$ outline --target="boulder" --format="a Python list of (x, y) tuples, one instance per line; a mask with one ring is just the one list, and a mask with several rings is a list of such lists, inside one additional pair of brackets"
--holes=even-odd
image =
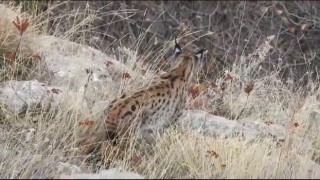
[(42, 100), (47, 94), (47, 89), (45, 84), (40, 82), (36, 80), (26, 81), (20, 81), (10, 80), (12, 81), (7, 81), (1, 84), (0, 87), (0, 101), (6, 105), (9, 109), (16, 113), (19, 113), (24, 111), (29, 107), (35, 107), (39, 105)]
[(178, 120), (177, 123), (184, 129), (192, 129), (197, 131), (205, 135), (209, 135), (211, 136), (225, 138), (229, 138), (239, 134), (239, 133), (243, 133), (245, 136), (254, 138), (255, 137), (260, 134), (260, 130), (256, 128), (250, 127), (248, 127), (236, 121), (232, 121), (223, 117), (212, 115), (204, 111), (198, 110), (185, 110), (182, 115)]
[(202, 134), (217, 137), (224, 138), (228, 138), (236, 136), (240, 134), (247, 138), (255, 139), (259, 136), (264, 135), (270, 135), (279, 139), (284, 139), (286, 135), (286, 130), (283, 126), (274, 124), (270, 125), (267, 125), (261, 122), (256, 121), (244, 120), (240, 120), (238, 121), (234, 120), (230, 120), (224, 117), (216, 116), (201, 110), (184, 110), (182, 116), (178, 119), (177, 124), (184, 129), (190, 129), (195, 130)]

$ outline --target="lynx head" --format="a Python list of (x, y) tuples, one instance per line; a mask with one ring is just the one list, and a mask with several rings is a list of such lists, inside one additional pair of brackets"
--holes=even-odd
[(191, 52), (183, 53), (181, 46), (177, 43), (176, 38), (175, 40), (175, 46), (173, 52), (173, 57), (175, 62), (176, 60), (176, 63), (173, 69), (185, 69), (183, 73), (185, 74), (185, 78), (190, 79), (192, 76), (195, 66), (202, 64), (204, 53), (207, 50), (205, 49), (201, 49), (195, 52)]

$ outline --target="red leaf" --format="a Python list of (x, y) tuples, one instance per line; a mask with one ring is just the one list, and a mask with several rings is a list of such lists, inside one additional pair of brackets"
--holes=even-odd
[(53, 93), (58, 94), (63, 91), (60, 90), (55, 88), (52, 88), (51, 91)]
[(189, 89), (189, 94), (190, 92), (193, 98), (194, 98), (200, 94), (201, 93), (205, 91), (206, 91), (209, 86), (208, 84), (194, 84), (192, 85), (191, 85)]
[(95, 120), (90, 119), (87, 119), (83, 120), (79, 122), (79, 126), (83, 125), (90, 126), (94, 125), (95, 124)]
[(15, 22), (14, 20), (13, 23), (20, 32), (20, 35), (22, 35), (26, 30), (29, 26), (30, 25), (29, 20), (28, 18), (23, 18), (21, 22), (18, 16), (15, 18), (17, 18)]
[(244, 90), (245, 90), (245, 93), (250, 94), (250, 93), (253, 89), (254, 85), (251, 81), (249, 84), (247, 84)]
[(205, 105), (205, 101), (201, 99), (197, 99), (193, 101), (191, 105), (193, 108), (198, 108), (196, 109), (203, 107)]
[(232, 81), (236, 78), (236, 74), (230, 72), (226, 72), (224, 80), (226, 81), (231, 80)]
[(5, 60), (10, 64), (12, 64), (16, 59), (16, 53), (14, 52), (8, 51), (10, 52), (6, 52), (5, 55)]
[(123, 79), (127, 79), (131, 78), (130, 74), (128, 73), (123, 73), (122, 76)]
[(219, 156), (219, 154), (212, 150), (211, 151), (209, 150), (208, 149), (206, 157), (211, 157), (218, 158)]
[(210, 82), (210, 86), (213, 88), (217, 88), (219, 86), (214, 82), (212, 82), (211, 84)]
[(109, 61), (108, 61), (105, 63), (108, 68), (109, 66), (115, 64), (113, 62)]

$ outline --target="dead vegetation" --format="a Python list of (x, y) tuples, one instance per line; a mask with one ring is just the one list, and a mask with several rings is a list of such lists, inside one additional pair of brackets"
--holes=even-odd
[[(254, 142), (240, 138), (223, 139), (204, 136), (196, 132), (184, 132), (177, 129), (170, 129), (163, 137), (159, 137), (151, 154), (129, 149), (124, 160), (111, 162), (111, 166), (122, 166), (129, 170), (135, 171), (148, 178), (319, 178), (319, 125), (318, 121), (319, 115), (317, 68), (318, 50), (317, 46), (318, 20), (317, 3), (304, 1), (275, 3), (267, 2), (224, 2), (220, 1), (188, 2), (162, 2), (158, 1), (141, 3), (132, 1), (122, 2), (112, 2), (96, 2), (92, 6), (82, 2), (52, 2), (56, 5), (44, 4), (46, 10), (41, 12), (42, 4), (38, 6), (37, 12), (26, 21), (12, 17), (11, 25), (20, 36), (16, 36), (14, 45), (1, 44), (2, 50), (9, 53), (2, 53), (2, 62), (26, 62), (27, 53), (20, 51), (14, 51), (23, 39), (25, 31), (36, 32), (39, 28), (44, 33), (50, 33), (61, 38), (75, 41), (84, 44), (88, 44), (107, 53), (116, 53), (119, 59), (134, 70), (149, 71), (166, 63), (166, 56), (174, 36), (179, 37), (181, 42), (192, 40), (195, 44), (209, 48), (205, 73), (201, 72), (190, 89), (189, 109), (201, 109), (211, 113), (234, 119), (246, 118), (271, 124), (283, 124), (291, 133), (280, 144), (269, 139), (258, 139)], [(47, 110), (29, 111), (19, 115), (14, 114), (1, 104), (0, 143), (3, 148), (0, 152), (0, 178), (48, 178), (57, 177), (59, 173), (56, 165), (60, 162), (69, 162), (92, 171), (106, 167), (102, 164), (84, 164), (82, 160), (88, 157), (79, 157), (76, 142), (76, 131), (80, 121), (91, 115), (83, 113), (81, 97), (71, 100), (67, 99), (57, 108)], [(306, 150), (303, 146), (290, 143), (293, 135), (308, 139), (313, 143), (312, 148)], [(17, 78), (17, 74), (1, 73), (1, 81)], [(137, 64), (131, 62), (145, 58), (148, 63)], [(124, 73), (122, 77), (124, 81), (132, 78), (130, 74)], [(124, 84), (120, 90), (133, 88), (130, 84)], [(7, 64), (2, 64), (2, 70), (7, 70)], [(89, 125), (93, 122), (89, 119), (83, 125)], [(94, 102), (95, 109), (100, 104)], [(57, 89), (51, 93), (60, 93)], [(3, 159), (1, 153), (7, 153)], [(20, 79), (28, 75), (26, 72)], [(296, 86), (301, 83), (305, 86)], [(105, 154), (110, 155), (106, 149)]]
[[(136, 49), (139, 55), (142, 55), (154, 64), (154, 59), (167, 59), (167, 41), (177, 36), (182, 43), (189, 42), (201, 47), (209, 48), (209, 53), (206, 65), (209, 69), (205, 71), (208, 78), (216, 78), (216, 74), (223, 72), (224, 68), (229, 68), (240, 61), (240, 56), (247, 55), (252, 52), (270, 35), (276, 35), (273, 44), (274, 48), (267, 56), (265, 61), (261, 62), (261, 71), (258, 75), (263, 76), (276, 69), (280, 68), (280, 77), (285, 83), (287, 79), (292, 79), (297, 82), (297, 86), (303, 85), (311, 78), (317, 81), (319, 52), (319, 37), (320, 19), (319, 4), (314, 1), (276, 2), (249, 1), (251, 2), (204, 1), (182, 2), (176, 1), (154, 1), (141, 3), (141, 1), (115, 1), (75, 2), (69, 1), (60, 5), (50, 13), (51, 19), (47, 30), (54, 34), (62, 34), (72, 28), (74, 23), (79, 22), (83, 19), (84, 14), (75, 16), (61, 16), (61, 13), (84, 12), (89, 14), (93, 12), (99, 17), (92, 22), (81, 27), (77, 33), (72, 34), (71, 40), (77, 40), (79, 36), (86, 36), (80, 40), (106, 52), (118, 51), (118, 47), (125, 46)], [(90, 28), (90, 32), (82, 31)], [(49, 2), (45, 7), (50, 6)], [(191, 44), (184, 44), (190, 46)]]

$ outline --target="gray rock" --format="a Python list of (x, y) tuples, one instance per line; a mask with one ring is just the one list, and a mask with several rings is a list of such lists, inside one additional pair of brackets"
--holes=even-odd
[(256, 138), (260, 135), (266, 135), (270, 134), (280, 139), (284, 138), (286, 134), (285, 128), (277, 125), (271, 125), (269, 126), (263, 123), (255, 121), (244, 120), (240, 121), (230, 120), (223, 117), (213, 115), (201, 110), (185, 110), (182, 116), (178, 119), (177, 124), (185, 129), (190, 129), (198, 131), (199, 133), (203, 133), (204, 135), (208, 135), (216, 137), (227, 138), (233, 137), (241, 134), (247, 138)]
[(140, 74), (125, 65), (119, 61), (91, 47), (60, 39), (53, 36), (41, 36), (34, 42), (32, 47), (34, 51), (41, 55), (47, 73), (42, 76), (44, 77), (37, 77), (37, 79), (43, 79), (53, 86), (63, 87), (65, 89), (81, 95), (90, 107), (97, 99), (106, 94), (111, 94), (118, 91), (123, 84), (122, 79), (124, 73), (128, 73), (131, 78), (125, 80), (127, 83), (134, 84), (136, 80), (142, 79)]
[(295, 134), (291, 133), (287, 127), (277, 124), (272, 124), (268, 125), (260, 121), (256, 120), (230, 120), (223, 117), (216, 116), (200, 110), (185, 110), (182, 116), (178, 119), (177, 123), (182, 129), (189, 130), (197, 131), (202, 134), (207, 136), (223, 138), (231, 138), (236, 137), (240, 135), (245, 138), (251, 140), (255, 140), (259, 138), (271, 138), (277, 141), (282, 140), (280, 141), (287, 140), (291, 147), (296, 147), (299, 154), (307, 154), (312, 146), (312, 141), (304, 137), (301, 137)]
[(14, 112), (19, 113), (26, 110), (29, 107), (33, 107), (37, 106), (46, 95), (46, 85), (43, 83), (38, 82), (37, 80), (25, 81), (17, 81), (11, 80), (13, 81), (8, 81), (1, 84), (0, 87), (0, 101), (1, 101), (10, 109)]
[(125, 171), (121, 172), (115, 168), (113, 169), (105, 170), (101, 170), (100, 172), (96, 174), (84, 173), (78, 173), (70, 175), (61, 175), (60, 179), (145, 179), (144, 177), (136, 173)]
[(42, 108), (46, 108), (50, 106), (53, 107), (59, 105), (60, 102), (65, 101), (66, 98), (75, 94), (73, 92), (69, 91), (67, 87), (47, 86), (47, 85), (36, 80), (24, 81), (18, 81), (13, 80), (4, 82), (0, 86), (0, 101), (8, 107), (12, 112), (16, 113), (20, 113), (25, 111), (29, 108), (33, 108), (37, 107)]
[(35, 52), (39, 52), (42, 56), (45, 63), (47, 69), (52, 75), (51, 80), (51, 84), (59, 86), (69, 86), (70, 89), (78, 90), (79, 88), (83, 88), (87, 82), (89, 74), (91, 74), (87, 72), (92, 72), (91, 81), (103, 83), (109, 85), (114, 79), (111, 78), (120, 78), (123, 72), (128, 72), (132, 76), (136, 74), (133, 71), (120, 62), (109, 56), (93, 48), (79, 44), (57, 38), (53, 36), (43, 36), (38, 38), (33, 48)]
[(257, 128), (253, 128), (247, 127), (241, 124), (236, 121), (232, 121), (228, 119), (221, 117), (212, 115), (204, 111), (198, 110), (185, 110), (182, 115), (178, 120), (177, 123), (184, 129), (190, 129), (198, 131), (199, 133), (203, 133), (205, 135), (210, 135), (210, 136), (226, 138), (232, 137), (238, 134), (239, 133), (244, 133), (246, 136), (251, 137), (256, 137), (260, 132)]
[(9, 150), (5, 148), (1, 147), (0, 150), (0, 160), (3, 161), (6, 159), (9, 154)]
[(69, 174), (78, 173), (82, 172), (81, 168), (75, 165), (67, 163), (59, 162), (57, 166), (57, 169), (59, 173), (65, 174)]

